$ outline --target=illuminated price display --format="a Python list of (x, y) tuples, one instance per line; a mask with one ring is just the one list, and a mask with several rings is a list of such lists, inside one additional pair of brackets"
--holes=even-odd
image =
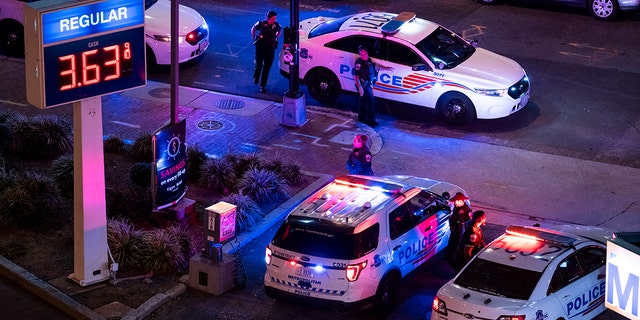
[(144, 31), (133, 29), (116, 33), (44, 48), (45, 67), (45, 94), (47, 105), (57, 105), (67, 102), (118, 91), (145, 84), (145, 63), (144, 59), (145, 49), (144, 44), (137, 40), (137, 33)]
[(84, 2), (79, 5), (77, 1), (67, 0), (68, 4), (61, 0), (50, 1), (44, 0), (30, 3), (25, 12), (27, 26), (33, 19), (36, 29), (25, 28), (25, 61), (27, 72), (27, 100), (38, 107), (45, 108), (64, 104), (145, 85), (146, 81), (145, 43), (144, 36), (144, 2), (140, 0), (103, 1)]

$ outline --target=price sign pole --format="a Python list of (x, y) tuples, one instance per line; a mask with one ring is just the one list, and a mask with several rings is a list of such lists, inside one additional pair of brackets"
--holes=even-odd
[(84, 1), (70, 0), (43, 0), (26, 4), (25, 10), (25, 62), (28, 102), (42, 109), (72, 103), (74, 110), (74, 272), (68, 277), (82, 286), (108, 280), (110, 276), (109, 271), (118, 267), (116, 263), (109, 265), (108, 254), (103, 140), (101, 96), (107, 94), (146, 85), (146, 72), (144, 26), (144, 0), (109, 1), (105, 0)]

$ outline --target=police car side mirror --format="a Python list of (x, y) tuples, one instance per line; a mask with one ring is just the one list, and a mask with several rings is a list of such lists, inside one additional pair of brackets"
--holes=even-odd
[(430, 71), (430, 67), (427, 65), (423, 63), (417, 63), (419, 64), (414, 64), (412, 67), (412, 71)]
[(474, 39), (475, 40), (470, 40), (469, 42), (474, 48), (478, 46), (478, 41)]

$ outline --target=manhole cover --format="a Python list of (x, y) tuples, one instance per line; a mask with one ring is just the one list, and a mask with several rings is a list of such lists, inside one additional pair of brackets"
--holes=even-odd
[(203, 130), (208, 130), (212, 131), (215, 130), (219, 130), (223, 128), (223, 123), (218, 121), (212, 120), (205, 120), (201, 121), (197, 124), (198, 128), (199, 128)]
[(150, 89), (149, 94), (150, 96), (156, 98), (170, 98), (171, 96), (171, 89), (169, 88), (156, 88), (151, 90)]
[(240, 100), (230, 99), (226, 99), (224, 100), (220, 100), (215, 103), (216, 107), (220, 108), (221, 109), (237, 109), (241, 108), (245, 106), (244, 102)]

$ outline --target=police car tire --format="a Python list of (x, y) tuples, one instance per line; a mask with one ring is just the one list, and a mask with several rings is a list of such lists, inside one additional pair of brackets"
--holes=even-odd
[[(618, 16), (620, 11), (618, 1), (616, 0), (590, 0), (588, 4), (590, 8), (588, 8), (590, 13), (595, 19), (605, 21), (611, 21), (616, 20)], [(602, 4), (606, 4), (607, 8), (609, 5), (612, 11), (601, 11), (597, 12), (594, 10), (594, 6), (600, 8)]]
[(440, 97), (437, 104), (437, 111), (446, 121), (454, 125), (459, 126), (467, 124), (474, 120), (476, 116), (475, 106), (473, 104), (470, 99), (461, 93), (455, 92), (449, 92)]
[(395, 306), (397, 295), (397, 289), (399, 284), (399, 280), (397, 276), (393, 275), (386, 275), (381, 281), (378, 287), (376, 294), (376, 303), (375, 305), (378, 311), (386, 315), (390, 313)]
[(0, 23), (0, 44), (5, 53), (11, 56), (21, 57), (24, 56), (24, 30), (23, 25), (16, 21), (11, 20)]
[(313, 70), (307, 74), (305, 82), (312, 97), (320, 102), (327, 103), (335, 101), (340, 96), (342, 89), (338, 78), (329, 70), (323, 68), (319, 68)]

